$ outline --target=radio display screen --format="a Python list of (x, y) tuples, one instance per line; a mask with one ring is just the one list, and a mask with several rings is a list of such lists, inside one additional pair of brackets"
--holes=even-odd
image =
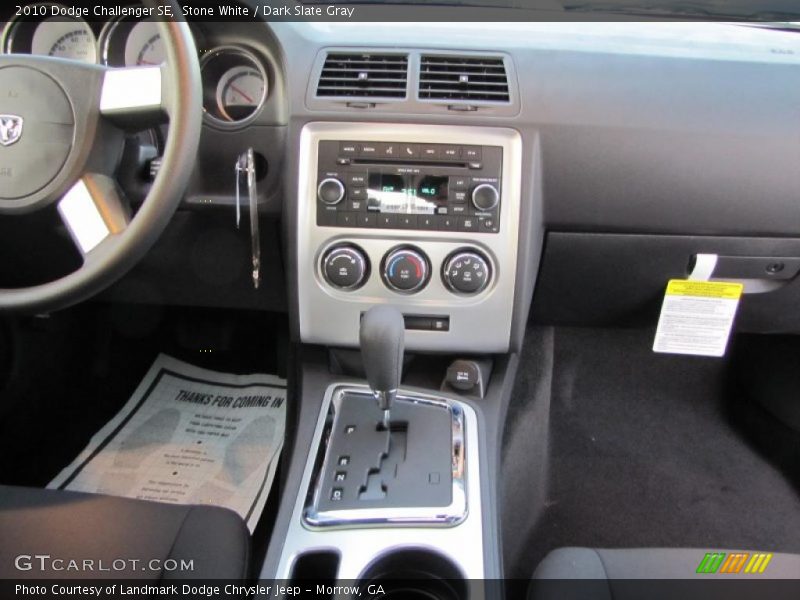
[(445, 176), (434, 176), (415, 173), (406, 173), (400, 174), (394, 173), (370, 172), (368, 178), (368, 210), (385, 213), (420, 214), (435, 214), (439, 206), (446, 206), (448, 199), (448, 190), (449, 178)]

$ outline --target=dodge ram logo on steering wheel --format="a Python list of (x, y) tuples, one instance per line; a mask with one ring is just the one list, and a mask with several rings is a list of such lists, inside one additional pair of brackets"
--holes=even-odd
[(6, 147), (14, 144), (21, 138), (23, 129), (23, 118), (15, 115), (0, 115), (0, 145)]
[(22, 126), (23, 122), (22, 117), (18, 117), (17, 115), (0, 115), (0, 145), (9, 146), (12, 144), (16, 144), (22, 136)]

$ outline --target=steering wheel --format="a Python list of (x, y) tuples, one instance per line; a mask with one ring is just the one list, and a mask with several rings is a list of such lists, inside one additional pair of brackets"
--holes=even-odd
[[(157, 23), (168, 59), (160, 67), (110, 68), (57, 58), (23, 55), (0, 55), (0, 218), (6, 219), (55, 206), (83, 259), (80, 268), (61, 278), (28, 288), (0, 289), (0, 311), (42, 312), (56, 310), (80, 302), (107, 287), (134, 266), (164, 230), (181, 199), (194, 166), (202, 123), (202, 86), (197, 51), (187, 22), (169, 20)], [(163, 122), (168, 117), (169, 129), (161, 167), (141, 207), (132, 218), (114, 176), (122, 153), (125, 129), (145, 127)], [(172, 0), (157, 0), (149, 4), (171, 6), (174, 15), (182, 14)]]

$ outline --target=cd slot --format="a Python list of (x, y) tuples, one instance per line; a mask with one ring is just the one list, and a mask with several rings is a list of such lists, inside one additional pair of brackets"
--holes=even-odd
[(368, 158), (370, 159), (351, 159), (351, 165), (380, 165), (404, 167), (427, 167), (456, 168), (467, 169), (469, 165), (465, 162), (443, 161), (408, 160), (376, 159)]

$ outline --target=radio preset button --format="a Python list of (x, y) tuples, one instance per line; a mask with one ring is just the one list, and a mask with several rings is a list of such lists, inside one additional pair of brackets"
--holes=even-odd
[(432, 215), (419, 215), (417, 219), (417, 224), (420, 229), (432, 230), (438, 228), (438, 220), (436, 216)]
[(421, 251), (409, 248), (395, 250), (389, 253), (384, 260), (383, 274), (385, 283), (389, 288), (402, 293), (414, 293), (422, 289), (427, 283), (429, 276), (429, 269), (427, 260)]
[(317, 192), (318, 199), (325, 204), (332, 205), (338, 204), (344, 197), (345, 193), (345, 188), (341, 181), (333, 177), (329, 177), (321, 181), (318, 187)]
[(351, 212), (339, 212), (337, 218), (337, 225), (341, 227), (357, 227), (356, 218), (356, 214)]
[(451, 216), (438, 216), (439, 221), (438, 224), (440, 230), (447, 231), (458, 231), (458, 218)]
[(397, 216), (393, 214), (378, 214), (377, 217), (378, 228), (397, 228)]
[(357, 222), (359, 227), (369, 228), (373, 228), (377, 226), (377, 216), (373, 213), (363, 213), (357, 215)]
[(415, 229), (417, 226), (417, 215), (399, 215), (398, 217), (397, 224), (398, 228), (405, 229)]

